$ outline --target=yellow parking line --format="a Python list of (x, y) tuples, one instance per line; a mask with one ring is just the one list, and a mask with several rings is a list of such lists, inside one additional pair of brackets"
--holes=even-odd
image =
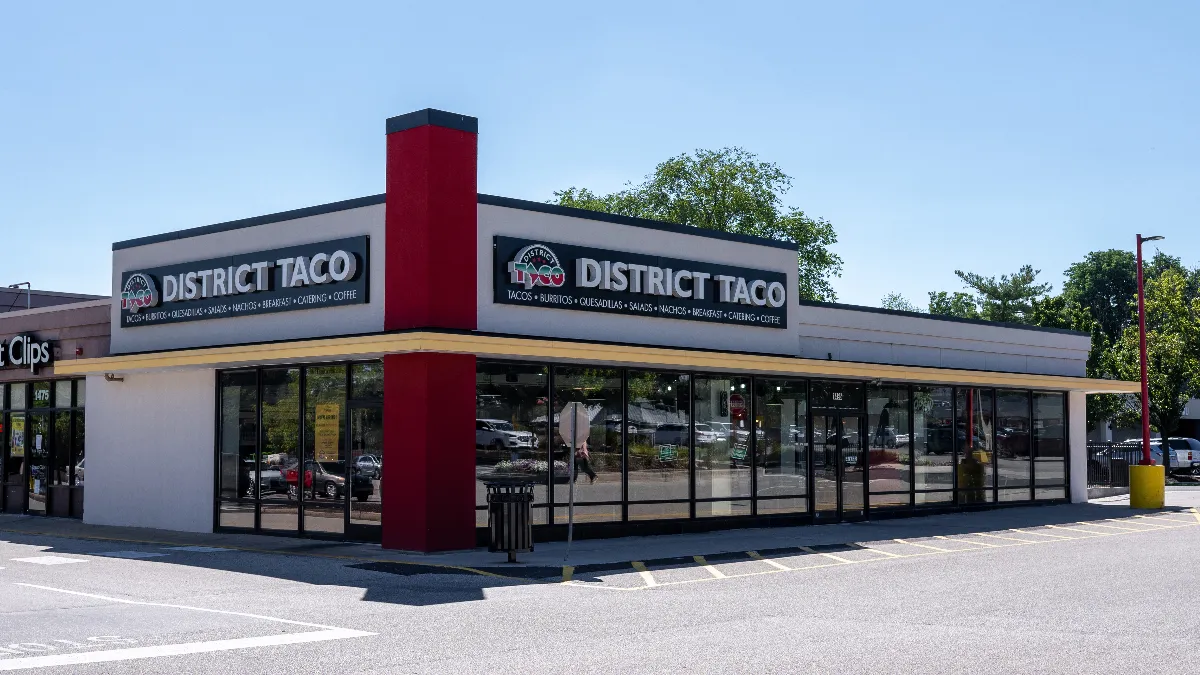
[[(1144, 522), (1139, 522), (1139, 524), (1144, 524), (1151, 528), (1164, 529), (1170, 529), (1166, 526), (1160, 525), (1154, 523)], [(1116, 522), (1120, 523), (1129, 521), (1129, 519), (1106, 519), (1112, 522)], [(1151, 531), (1149, 530), (1141, 530), (1144, 531)]]
[(1012, 528), (1011, 531), (1019, 533), (1046, 537), (1061, 540), (1072, 540), (1076, 538), (1072, 537), (1058, 535), (1053, 535), (1044, 533), (1027, 531), (1021, 530), (1016, 528)]
[(1197, 522), (1200, 522), (1200, 512), (1197, 508), (1193, 508), (1191, 511)]
[(963, 543), (974, 544), (987, 547), (1000, 547), (1000, 545), (992, 544), (981, 542), (977, 542), (961, 539), (952, 539), (949, 537), (940, 535), (936, 535), (935, 538), (941, 539), (949, 541), (959, 541)]
[(637, 570), (645, 583), (646, 587), (653, 587), (658, 585), (658, 583), (647, 569), (644, 563), (640, 561), (635, 561), (631, 563), (633, 569)]
[(564, 565), (562, 568), (562, 582), (565, 583), (570, 582), (572, 578), (574, 567), (569, 565)]
[(1068, 530), (1076, 532), (1079, 532), (1094, 536), (1114, 536), (1115, 533), (1103, 532), (1098, 532), (1071, 527), (1048, 524), (1047, 527), (1058, 529)]
[(694, 561), (702, 566), (715, 578), (726, 578), (726, 575), (707, 562), (707, 561), (703, 556), (697, 555), (693, 557)]
[(1119, 526), (1083, 521), (1077, 524), (1093, 527), (1111, 528), (1112, 529), (1128, 532), (1144, 532), (1149, 530), (1138, 528), (1119, 527)]
[(930, 549), (941, 552), (952, 552), (952, 550), (930, 545), (919, 543), (906, 541), (906, 540), (897, 538), (893, 541), (911, 546), (912, 546)]
[(854, 563), (855, 561), (840, 557), (836, 555), (829, 553), (820, 552), (806, 546), (800, 546), (799, 549), (811, 554), (816, 554), (844, 563)]
[(768, 559), (764, 557), (757, 551), (748, 551), (747, 555), (754, 559), (765, 563), (782, 571), (794, 571), (793, 568), (790, 568), (774, 560)]
[(1181, 520), (1174, 518), (1169, 515), (1164, 514), (1159, 516), (1139, 516), (1141, 517), (1154, 520), (1160, 520), (1164, 521), (1178, 524), (1182, 524), (1186, 523), (1190, 524), (1190, 520)]
[(866, 545), (861, 544), (859, 545), (862, 549), (870, 551), (874, 553), (878, 553), (886, 557), (897, 558), (907, 557), (906, 556), (874, 548)]

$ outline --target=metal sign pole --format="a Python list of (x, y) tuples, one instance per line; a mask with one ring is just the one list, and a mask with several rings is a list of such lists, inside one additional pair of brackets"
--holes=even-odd
[(570, 550), (573, 538), (574, 495), (575, 491), (575, 459), (577, 439), (577, 424), (578, 418), (577, 409), (578, 403), (576, 402), (572, 407), (572, 416), (569, 467), (568, 475), (569, 481), (568, 536), (564, 563), (569, 558)]

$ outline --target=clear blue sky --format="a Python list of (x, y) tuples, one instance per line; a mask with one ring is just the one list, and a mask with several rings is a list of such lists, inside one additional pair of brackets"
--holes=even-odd
[(585, 10), (576, 3), (281, 3), (144, 3), (15, 3), (4, 6), (0, 30), (0, 284), (31, 280), (38, 289), (108, 293), (112, 241), (383, 192), (385, 118), (429, 106), (480, 118), (480, 191), (543, 201), (556, 189), (576, 185), (607, 192), (646, 175), (660, 160), (692, 149), (740, 145), (779, 165), (795, 179), (788, 202), (834, 222), (846, 268), (835, 284), (840, 301), (872, 305), (894, 290), (923, 305), (928, 290), (958, 290), (955, 268), (999, 275), (1030, 262), (1060, 288), (1062, 270), (1091, 250), (1131, 246), (1136, 231), (1168, 235), (1162, 248), (1195, 266), (1200, 260), (1200, 7), (1194, 2), (864, 3), (597, 2)]

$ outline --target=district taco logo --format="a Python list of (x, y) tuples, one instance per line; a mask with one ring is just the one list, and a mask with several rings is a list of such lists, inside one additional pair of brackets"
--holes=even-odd
[(142, 309), (154, 307), (159, 304), (159, 295), (158, 290), (153, 280), (148, 274), (138, 272), (131, 275), (124, 284), (121, 295), (121, 309), (135, 313)]
[(542, 244), (533, 244), (520, 249), (512, 261), (508, 262), (508, 270), (510, 274), (510, 283), (521, 284), (528, 290), (536, 286), (542, 286), (555, 288), (563, 286), (565, 282), (565, 273), (557, 257), (551, 249)]

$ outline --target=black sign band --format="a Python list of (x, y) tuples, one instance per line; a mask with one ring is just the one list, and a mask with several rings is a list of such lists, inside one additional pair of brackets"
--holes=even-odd
[(494, 237), (493, 301), (497, 303), (557, 309), (565, 309), (787, 329), (788, 276), (784, 273), (696, 261), (500, 236)]
[(355, 237), (127, 272), (122, 274), (121, 291), (115, 301), (119, 304), (122, 328), (368, 303), (369, 236)]

